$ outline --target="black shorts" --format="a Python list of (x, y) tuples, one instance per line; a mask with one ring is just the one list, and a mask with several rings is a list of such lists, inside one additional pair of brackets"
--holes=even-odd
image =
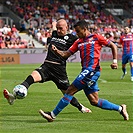
[(39, 82), (42, 83), (48, 81), (53, 81), (56, 85), (58, 88), (58, 89), (65, 90), (67, 89), (70, 84), (69, 83), (69, 82), (66, 71), (66, 66), (59, 65), (57, 64), (53, 64), (45, 62), (45, 63), (40, 66), (39, 68), (35, 69), (35, 70), (39, 72), (42, 78), (42, 81)]

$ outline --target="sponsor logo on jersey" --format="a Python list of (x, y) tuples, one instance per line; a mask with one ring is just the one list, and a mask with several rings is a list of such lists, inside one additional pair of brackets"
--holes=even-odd
[(77, 46), (80, 47), (84, 45), (94, 44), (96, 42), (94, 41), (90, 41), (88, 42), (81, 43)]
[(64, 36), (64, 39), (67, 40), (70, 38), (68, 36)]
[[(51, 41), (53, 41), (59, 43), (66, 44), (67, 42), (63, 39), (53, 37)], [(67, 37), (67, 36), (66, 35), (66, 37)], [(66, 38), (66, 40), (67, 40), (67, 39)]]
[(133, 40), (132, 38), (124, 38), (123, 41), (129, 41)]

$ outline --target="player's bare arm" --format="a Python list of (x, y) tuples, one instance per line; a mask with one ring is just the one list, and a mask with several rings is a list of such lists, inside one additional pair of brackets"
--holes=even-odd
[(123, 45), (119, 44), (118, 43), (117, 48), (122, 48), (122, 46)]
[(117, 69), (118, 68), (117, 59), (117, 46), (112, 42), (109, 43), (111, 44), (107, 45), (111, 48), (113, 57), (113, 63), (110, 65), (112, 69)]
[(57, 54), (61, 56), (66, 59), (71, 56), (71, 53), (68, 51), (62, 51), (58, 49), (57, 48), (56, 46), (52, 45), (52, 50)]

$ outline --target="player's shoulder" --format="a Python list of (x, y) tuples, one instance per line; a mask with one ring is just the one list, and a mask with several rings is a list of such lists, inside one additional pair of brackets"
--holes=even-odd
[(89, 34), (87, 37), (88, 39), (93, 40), (99, 40), (100, 37), (101, 39), (101, 35), (96, 33), (91, 33), (93, 34)]
[(94, 33), (93, 36), (93, 38), (97, 38), (97, 40), (102, 40), (100, 39), (104, 40), (108, 40), (104, 37), (105, 36), (99, 33)]
[(69, 33), (64, 36), (68, 36), (69, 40), (75, 41), (79, 38), (77, 36), (70, 33)]
[(71, 33), (69, 33), (65, 34), (71, 37), (78, 38), (77, 36)]
[(97, 37), (101, 37), (102, 36), (103, 38), (103, 35), (99, 33), (93, 33), (92, 35)]

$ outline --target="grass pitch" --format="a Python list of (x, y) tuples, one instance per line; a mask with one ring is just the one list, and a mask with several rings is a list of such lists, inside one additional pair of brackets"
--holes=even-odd
[[(40, 64), (18, 65), (6, 65), (1, 67), (0, 74), (1, 78), (0, 101), (0, 133), (30, 133), (28, 132), (35, 133), (74, 133), (129, 133), (133, 132), (133, 82), (130, 81), (130, 72), (129, 65), (127, 65), (127, 69), (128, 73), (123, 80), (119, 80), (122, 73), (121, 68), (121, 64), (119, 61), (119, 69), (115, 70), (110, 69), (111, 62), (101, 62), (102, 69), (101, 76), (98, 82), (100, 90), (99, 93), (99, 97), (110, 101), (117, 104), (121, 104), (125, 103), (127, 105), (127, 109), (130, 117), (130, 121), (124, 121), (122, 116), (118, 112), (112, 111), (103, 110), (96, 107), (91, 106), (83, 92), (79, 92), (75, 95), (82, 104), (88, 107), (92, 110), (92, 113), (84, 114), (80, 113), (77, 109), (69, 105), (58, 115), (54, 122), (50, 123), (43, 119), (38, 112), (40, 108), (46, 111), (51, 111), (55, 107), (59, 100), (62, 96), (61, 92), (57, 89), (53, 82), (39, 83), (34, 84), (29, 88), (28, 95), (25, 99), (21, 100), (17, 100), (13, 105), (9, 105), (5, 99), (2, 94), (3, 89), (6, 88), (11, 92), (15, 85), (20, 83), (36, 68), (40, 66)], [(79, 74), (81, 68), (79, 63), (68, 63), (67, 67), (68, 75), (71, 83), (75, 77)]]

